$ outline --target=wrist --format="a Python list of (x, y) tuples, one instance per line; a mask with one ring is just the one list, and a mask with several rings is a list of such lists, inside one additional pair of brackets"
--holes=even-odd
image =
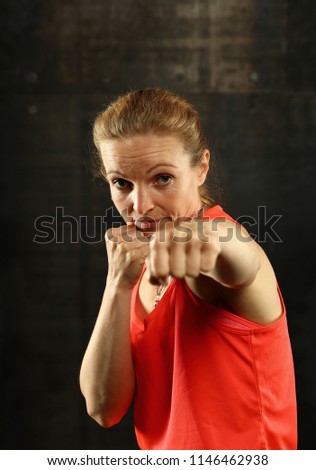
[(131, 293), (137, 282), (137, 281), (132, 282), (128, 279), (127, 279), (121, 274), (113, 276), (114, 275), (108, 274), (106, 281), (106, 290), (110, 290), (111, 292), (130, 293)]

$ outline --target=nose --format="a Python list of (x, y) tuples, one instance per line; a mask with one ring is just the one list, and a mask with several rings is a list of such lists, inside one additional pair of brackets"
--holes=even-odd
[(139, 215), (145, 215), (149, 213), (154, 207), (154, 204), (148, 188), (141, 186), (143, 187), (136, 187), (135, 185), (133, 192), (133, 211)]

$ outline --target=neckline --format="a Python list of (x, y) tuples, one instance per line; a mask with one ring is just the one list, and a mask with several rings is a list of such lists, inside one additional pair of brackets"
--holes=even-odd
[[(145, 316), (141, 315), (137, 306), (140, 305), (143, 313), (145, 310), (142, 304), (139, 294), (140, 285), (145, 272), (147, 270), (146, 263), (144, 263), (142, 271), (137, 283), (134, 288), (134, 293), (132, 301), (132, 319), (137, 323), (139, 327), (144, 328), (144, 326), (158, 315), (160, 311), (167, 301), (167, 296), (169, 299), (169, 295), (171, 291), (171, 288), (174, 288), (177, 279), (172, 278), (168, 286), (159, 302), (155, 308), (154, 306), (150, 313), (146, 314)], [(222, 207), (218, 204), (207, 208), (203, 214), (201, 218), (208, 217), (214, 211), (223, 211)]]
[[(132, 312), (133, 318), (138, 324), (142, 326), (157, 316), (168, 300), (169, 295), (172, 287), (174, 286), (176, 279), (172, 278), (163, 295), (155, 308), (153, 305), (153, 309), (147, 314), (143, 316), (142, 313), (146, 311), (143, 306), (139, 295), (140, 285), (143, 278), (144, 274), (147, 270), (146, 263), (144, 263), (143, 269), (139, 279), (135, 287), (135, 293), (133, 301), (133, 305)], [(142, 311), (141, 315), (138, 307), (140, 305)]]

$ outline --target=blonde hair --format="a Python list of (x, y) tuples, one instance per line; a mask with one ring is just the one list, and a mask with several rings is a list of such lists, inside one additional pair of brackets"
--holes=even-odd
[[(206, 139), (203, 133), (198, 112), (184, 99), (171, 92), (158, 88), (148, 88), (142, 90), (134, 91), (119, 97), (96, 117), (93, 129), (93, 139), (98, 152), (98, 165), (96, 174), (104, 177), (105, 171), (100, 154), (100, 142), (108, 140), (123, 139), (139, 135), (153, 134), (158, 135), (176, 135), (183, 144), (184, 150), (190, 155), (191, 167), (197, 167), (201, 161), (203, 153), (207, 146)], [(204, 203), (214, 205), (205, 182), (200, 188), (200, 197)]]

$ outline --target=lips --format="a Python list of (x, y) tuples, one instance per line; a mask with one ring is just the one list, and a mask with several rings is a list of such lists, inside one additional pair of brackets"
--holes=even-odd
[(157, 219), (152, 218), (152, 217), (145, 216), (138, 219), (132, 220), (135, 225), (139, 230), (147, 232), (156, 231), (163, 228), (165, 224), (172, 221), (173, 220), (171, 216), (162, 216), (161, 218)]
[(134, 221), (134, 223), (139, 230), (144, 231), (155, 231), (159, 221), (149, 217), (142, 217)]

